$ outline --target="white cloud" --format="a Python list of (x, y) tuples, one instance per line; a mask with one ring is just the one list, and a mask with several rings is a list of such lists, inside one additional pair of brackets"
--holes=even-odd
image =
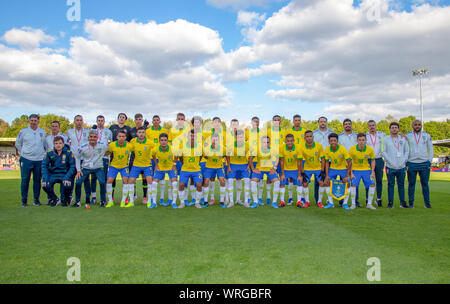
[(205, 66), (205, 62), (223, 54), (220, 37), (217, 32), (205, 27), (182, 20), (160, 24), (152, 22), (145, 24), (132, 22), (126, 23), (104, 20), (98, 23), (88, 20), (84, 26), (89, 38), (72, 37), (70, 47), (65, 56), (52, 49), (44, 48), (24, 49), (18, 50), (0, 43), (0, 104), (5, 105), (50, 107), (62, 112), (76, 109), (92, 118), (101, 113), (114, 117), (115, 113), (124, 111), (130, 114), (140, 112), (148, 115), (158, 113), (165, 116), (181, 110), (188, 112), (201, 108), (205, 111), (218, 109), (229, 105), (230, 92), (221, 84), (219, 77)]
[(3, 36), (1, 40), (5, 41), (11, 45), (18, 45), (22, 49), (32, 49), (39, 48), (41, 43), (53, 43), (56, 39), (54, 36), (47, 35), (40, 29), (34, 29), (27, 27), (23, 27), (20, 29), (14, 28), (6, 32)]
[(277, 2), (283, 2), (287, 0), (207, 0), (207, 3), (216, 7), (220, 8), (224, 8), (231, 7), (231, 8), (236, 10), (241, 9), (245, 9), (251, 7), (267, 7), (269, 4)]

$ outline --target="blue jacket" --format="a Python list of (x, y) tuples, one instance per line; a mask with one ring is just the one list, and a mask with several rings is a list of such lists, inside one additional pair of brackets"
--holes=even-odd
[(73, 154), (67, 146), (64, 146), (61, 155), (57, 155), (57, 153), (53, 150), (48, 151), (45, 155), (44, 159), (42, 163), (42, 174), (43, 182), (50, 182), (50, 177), (55, 176), (64, 180), (70, 181), (76, 172), (75, 163), (75, 159)]

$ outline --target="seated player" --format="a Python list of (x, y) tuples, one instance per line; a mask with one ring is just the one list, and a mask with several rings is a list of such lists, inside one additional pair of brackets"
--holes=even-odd
[[(90, 130), (88, 134), (88, 143), (81, 146), (78, 150), (76, 161), (76, 170), (77, 168), (75, 191), (75, 202), (71, 207), (80, 207), (81, 193), (81, 189), (82, 185), (89, 176), (93, 174), (95, 175), (100, 185), (101, 202), (99, 207), (105, 207), (106, 198), (105, 189), (105, 176), (103, 166), (103, 159), (108, 150), (108, 146), (98, 140), (98, 135), (96, 130)], [(87, 198), (85, 207), (89, 209), (90, 202)]]
[[(176, 163), (171, 146), (168, 143), (168, 134), (164, 133), (159, 135), (159, 145), (155, 146), (152, 151), (152, 157), (155, 164), (154, 174), (152, 188), (152, 204), (155, 204), (157, 195), (157, 188), (158, 184), (165, 180), (166, 173), (168, 176), (173, 189), (172, 196), (169, 196), (167, 202), (164, 206), (171, 205), (175, 210), (177, 207), (176, 201), (177, 203), (178, 188), (176, 167)], [(153, 208), (156, 206), (147, 206)], [(160, 193), (163, 195), (163, 192)]]
[(263, 136), (261, 140), (261, 146), (257, 152), (258, 162), (256, 168), (254, 167), (253, 162), (253, 158), (252, 154), (256, 154), (252, 152), (249, 157), (249, 164), (251, 168), (252, 174), (252, 181), (251, 179), (253, 202), (251, 208), (255, 208), (258, 206), (257, 187), (258, 182), (264, 178), (265, 174), (267, 178), (267, 181), (274, 184), (272, 208), (278, 208), (277, 200), (278, 200), (280, 180), (276, 170), (279, 160), (278, 150), (271, 150), (270, 143), (270, 138), (267, 136)]
[[(134, 152), (134, 158), (133, 165), (129, 174), (128, 184), (134, 187), (129, 186), (129, 194), (131, 206), (133, 205), (135, 186), (136, 180), (142, 173), (148, 185), (152, 188), (152, 177), (153, 173), (151, 167), (151, 155), (153, 147), (153, 143), (146, 138), (146, 129), (143, 127), (139, 127), (137, 131), (137, 137), (132, 139), (130, 143), (131, 151)], [(145, 195), (143, 199), (146, 199)]]
[[(220, 135), (216, 133), (211, 135), (211, 145), (204, 147), (203, 152), (204, 159), (206, 160), (205, 165), (205, 171), (203, 177), (203, 184), (204, 196), (205, 194), (205, 188), (209, 190), (210, 181), (216, 178), (216, 176), (219, 180), (220, 188), (220, 207), (226, 208), (225, 201), (226, 187), (224, 166), (223, 165), (223, 157), (227, 151), (221, 141)], [(206, 203), (207, 200), (207, 196), (203, 198)], [(213, 193), (212, 193), (214, 198), (214, 191)]]
[[(68, 206), (70, 202), (69, 199), (71, 187), (71, 182), (76, 172), (75, 163), (75, 159), (72, 152), (70, 150), (64, 143), (64, 138), (60, 136), (55, 136), (53, 140), (54, 149), (48, 151), (45, 155), (42, 164), (42, 185), (43, 189), (48, 195), (49, 201), (49, 205), (53, 207), (60, 204), (64, 207)], [(54, 183), (61, 183), (61, 201), (59, 200), (54, 191)]]
[(373, 148), (367, 145), (366, 144), (366, 133), (359, 133), (357, 136), (357, 140), (358, 144), (350, 148), (349, 154), (352, 159), (352, 167), (351, 194), (352, 204), (350, 209), (356, 209), (356, 192), (359, 186), (361, 179), (363, 180), (365, 187), (369, 189), (369, 194), (366, 206), (366, 208), (371, 209), (376, 209), (372, 204), (372, 200), (374, 195), (375, 189), (375, 154)]
[(197, 188), (195, 199), (196, 197), (195, 207), (200, 208), (204, 207), (204, 200), (202, 196), (202, 186), (203, 178), (201, 172), (200, 164), (199, 164), (202, 157), (202, 145), (197, 143), (195, 139), (195, 132), (196, 131), (192, 130), (188, 133), (190, 134), (189, 138), (190, 140), (183, 145), (182, 154), (182, 166), (179, 179), (179, 190), (180, 204), (177, 208), (184, 208), (185, 204), (189, 203), (185, 194), (185, 187), (188, 185), (189, 179), (192, 179)]
[[(325, 170), (326, 176), (324, 182), (326, 188), (326, 192), (328, 196), (328, 204), (323, 208), (334, 208), (333, 198), (330, 194), (330, 180), (335, 179), (339, 176), (343, 182), (348, 184), (350, 187), (351, 163), (351, 159), (347, 151), (344, 146), (338, 144), (338, 135), (335, 133), (333, 133), (328, 136), (330, 145), (325, 151)], [(346, 195), (344, 202), (342, 206), (345, 210), (349, 210), (349, 206), (347, 204), (349, 196), (350, 195)]]
[(234, 182), (235, 178), (238, 181), (242, 179), (244, 180), (244, 206), (248, 208), (250, 201), (250, 175), (248, 155), (249, 151), (249, 145), (245, 141), (245, 134), (243, 130), (236, 130), (236, 141), (233, 145), (227, 146), (227, 160), (228, 166), (227, 171), (228, 181), (228, 194), (229, 200), (228, 207), (234, 207)]
[(109, 167), (107, 176), (107, 180), (106, 189), (108, 197), (108, 202), (106, 206), (108, 208), (114, 206), (112, 194), (113, 189), (112, 184), (120, 172), (123, 184), (122, 191), (122, 198), (121, 202), (120, 207), (130, 207), (134, 206), (134, 198), (131, 194), (129, 203), (125, 202), (129, 193), (134, 193), (134, 185), (128, 184), (129, 172), (128, 164), (131, 153), (132, 148), (130, 144), (126, 142), (127, 135), (125, 131), (120, 130), (117, 135), (117, 141), (113, 142), (109, 144), (109, 149), (106, 155), (113, 154), (113, 159)]
[(323, 195), (326, 191), (323, 183), (325, 176), (325, 157), (323, 147), (319, 142), (315, 142), (314, 139), (313, 132), (308, 130), (304, 135), (305, 139), (305, 143), (302, 148), (301, 157), (299, 157), (299, 165), (301, 168), (301, 174), (303, 178), (303, 193), (305, 198), (305, 202), (303, 205), (301, 201), (297, 203), (297, 207), (304, 207), (306, 208), (310, 206), (309, 188), (308, 187), (313, 175), (315, 179), (319, 184), (319, 195), (317, 205), (320, 208), (324, 208), (322, 201)]
[(297, 183), (299, 172), (298, 163), (298, 159), (301, 155), (301, 147), (294, 144), (294, 137), (291, 133), (286, 136), (285, 146), (284, 144), (281, 148), (280, 157), (281, 182), (280, 189), (280, 202), (279, 207), (285, 207), (286, 205), (284, 197), (285, 197), (285, 190), (290, 181), (299, 188), (301, 189), (301, 184)]

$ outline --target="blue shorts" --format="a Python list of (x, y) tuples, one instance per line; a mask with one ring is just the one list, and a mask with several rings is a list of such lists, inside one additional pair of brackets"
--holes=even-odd
[(178, 160), (176, 164), (177, 175), (180, 176), (182, 165), (183, 165), (181, 161)]
[[(253, 178), (253, 174), (254, 174), (252, 170), (250, 168), (249, 172), (250, 170), (250, 178)], [(253, 168), (256, 168), (257, 164), (257, 162), (253, 162)]]
[(231, 171), (228, 176), (228, 178), (233, 179), (237, 179), (250, 178), (250, 173), (248, 169), (247, 170), (248, 166), (247, 164), (230, 164)]
[(270, 171), (260, 171), (260, 173), (253, 173), (252, 176), (252, 180), (253, 178), (261, 180), (265, 177), (263, 176), (266, 175), (268, 180), (271, 181), (280, 177), (278, 175), (277, 173), (271, 174), (270, 175)]
[(227, 174), (228, 170), (228, 165), (224, 162), (223, 168), (224, 168), (225, 175), (225, 179), (226, 179), (230, 178), (228, 176), (228, 172)]
[(293, 185), (298, 185), (298, 170), (284, 170), (285, 175), (285, 179), (284, 181), (282, 180), (280, 184), (281, 186), (285, 186), (289, 184), (289, 180), (291, 177), (293, 181)]
[(168, 170), (166, 171), (156, 171), (154, 172), (154, 176), (153, 178), (157, 180), (164, 180), (167, 173), (169, 177), (169, 179), (176, 178), (176, 174), (175, 174), (174, 170)]
[(155, 168), (155, 162), (152, 158), (151, 161), (151, 168), (153, 172)]
[(201, 171), (192, 172), (186, 171), (181, 171), (180, 173), (179, 184), (184, 183), (186, 187), (187, 186), (190, 178), (193, 180), (194, 184), (203, 182), (203, 178), (201, 172)]
[(203, 176), (205, 176), (206, 162), (200, 162), (199, 164), (201, 168), (201, 172)]
[(129, 177), (134, 178), (138, 178), (141, 173), (143, 173), (145, 177), (152, 176), (153, 176), (153, 173), (151, 167), (139, 167), (133, 166), (129, 174)]
[[(322, 181), (322, 178), (320, 174), (321, 174), (321, 170), (304, 170), (304, 172), (307, 177), (306, 182), (311, 182), (312, 175), (314, 175), (316, 181)], [(331, 170), (330, 168), (329, 171)], [(331, 180), (331, 175), (330, 178)], [(346, 169), (345, 171), (347, 171)], [(329, 173), (330, 175), (330, 172)], [(345, 178), (345, 175), (344, 176)]]
[(362, 179), (366, 188), (368, 188), (373, 185), (375, 185), (375, 181), (371, 180), (370, 174), (371, 176), (371, 170), (362, 170), (364, 171), (359, 170), (355, 170), (353, 171), (352, 171), (354, 176), (356, 177), (351, 180), (351, 185), (354, 186), (359, 187), (359, 184), (361, 180)]
[(128, 178), (129, 176), (129, 168), (127, 167), (119, 169), (116, 168), (112, 166), (109, 166), (107, 177), (108, 178), (113, 178), (115, 179), (120, 172), (121, 177), (124, 178)]
[(205, 168), (203, 176), (204, 178), (208, 178), (209, 179), (217, 177), (217, 178), (221, 177), (225, 178), (225, 173), (224, 168)]
[(277, 168), (276, 172), (277, 172), (280, 177), (281, 175), (281, 164), (279, 161)]
[(341, 170), (335, 169), (331, 169), (331, 167), (328, 171), (328, 175), (330, 179), (331, 180), (336, 179), (337, 176), (340, 176), (342, 180), (346, 177), (347, 173), (347, 169), (339, 169)]

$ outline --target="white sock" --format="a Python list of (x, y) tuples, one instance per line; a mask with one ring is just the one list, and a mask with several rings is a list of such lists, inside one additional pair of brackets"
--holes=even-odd
[(303, 195), (303, 187), (301, 186), (297, 186), (297, 200), (300, 201), (301, 201), (301, 199)]
[(229, 186), (230, 180), (231, 179), (226, 179), (226, 185), (225, 183), (226, 192), (225, 199), (225, 203), (228, 204), (229, 198), (227, 190)]
[(196, 198), (196, 203), (197, 203), (199, 204), (202, 197), (202, 193), (203, 195), (202, 191), (197, 191), (195, 192)]
[(173, 181), (175, 182), (172, 182), (171, 187), (169, 187), (169, 191), (171, 191), (171, 196), (170, 196), (172, 199), (172, 204), (176, 204), (177, 200), (178, 192), (178, 185), (177, 181)]
[(280, 193), (280, 201), (284, 202), (285, 198), (285, 192), (286, 188), (284, 187), (280, 187), (279, 191)]
[(133, 184), (128, 184), (128, 192), (130, 203), (134, 203), (134, 197), (135, 185)]
[(289, 182), (288, 188), (289, 198), (290, 199), (292, 199), (293, 195), (293, 186), (294, 188), (293, 182)]
[(219, 187), (220, 191), (220, 202), (222, 202), (223, 203), (225, 199), (226, 193), (226, 186), (221, 186)]
[(325, 187), (319, 187), (319, 191), (318, 202), (322, 202), (323, 195), (325, 192)]
[(234, 179), (229, 179), (228, 189), (227, 189), (229, 200), (229, 202), (230, 204), (234, 204)]
[(203, 192), (203, 196), (204, 202), (208, 202), (209, 188), (209, 186), (203, 186), (202, 188)]
[(164, 179), (160, 181), (160, 199), (164, 199), (165, 197), (166, 180)]
[(236, 201), (241, 201), (241, 196), (242, 184), (242, 180), (236, 180)]
[(356, 206), (356, 187), (351, 187), (351, 198), (352, 206)]
[(215, 198), (215, 181), (211, 181), (209, 185), (209, 192), (210, 200), (214, 200)]
[(169, 183), (168, 186), (168, 197), (169, 201), (171, 198), (173, 201), (173, 189), (177, 189), (175, 188), (173, 188), (173, 181), (172, 184), (169, 180), (168, 182)]
[(158, 183), (154, 182), (150, 185), (151, 192), (150, 190), (151, 195), (152, 196), (150, 196), (153, 203), (156, 203), (157, 201), (157, 193)]
[(270, 201), (271, 197), (271, 192), (272, 184), (267, 184), (266, 182), (266, 199), (269, 199)]
[(369, 193), (368, 198), (367, 205), (372, 205), (372, 201), (374, 196), (375, 191), (375, 187), (369, 187)]
[(96, 192), (92, 192), (91, 195), (93, 199), (96, 199)]
[(194, 185), (190, 185), (189, 188), (189, 192), (191, 196), (191, 200), (195, 199), (195, 197), (196, 187)]
[(252, 181), (251, 182), (251, 193), (253, 201), (257, 203), (258, 201), (258, 182)]
[(126, 199), (128, 195), (128, 184), (123, 184), (122, 187), (122, 198), (121, 202), (125, 202)]
[(303, 191), (306, 202), (310, 203), (308, 202), (310, 202), (309, 193), (309, 188), (307, 187), (303, 187)]
[[(344, 199), (344, 204), (348, 205), (348, 201), (350, 196), (350, 193), (347, 193), (346, 197)], [(351, 193), (351, 190), (350, 191)]]
[(178, 195), (179, 193), (179, 196), (180, 202), (184, 204), (185, 199), (186, 200), (185, 196), (186, 192), (186, 190), (179, 190)]
[(278, 197), (280, 190), (280, 181), (276, 181), (272, 184), (274, 184), (273, 189), (273, 199), (272, 203), (277, 203), (278, 199)]
[(329, 187), (324, 187), (326, 192), (327, 196), (328, 203), (333, 205), (334, 204), (333, 199), (330, 193), (330, 187), (328, 186)]
[(248, 178), (244, 178), (244, 197), (245, 201), (243, 202), (247, 203), (250, 197), (250, 179)]
[(108, 202), (112, 202), (113, 201), (112, 194), (113, 189), (112, 184), (108, 183), (106, 185), (106, 193), (107, 191), (106, 195), (107, 193)]
[(261, 199), (262, 199), (262, 195), (264, 187), (264, 181), (265, 180), (261, 179), (258, 184), (258, 198)]

